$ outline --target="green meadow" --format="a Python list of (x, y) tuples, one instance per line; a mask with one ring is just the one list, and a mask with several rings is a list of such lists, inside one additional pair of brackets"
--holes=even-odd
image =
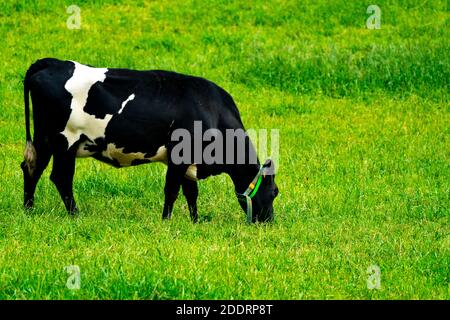
[[(376, 0), (381, 10), (381, 29), (369, 29), (367, 7), (375, 1), (194, 1), (79, 1), (4, 1), (0, 5), (0, 252), (0, 299), (449, 299), (450, 234), (449, 230), (450, 134), (449, 80), (450, 76), (449, 13), (446, 0), (411, 1)], [(117, 169), (92, 159), (78, 159), (73, 190), (81, 212), (77, 218), (69, 217), (50, 178), (51, 163), (38, 185), (34, 210), (23, 210), (23, 182), (20, 168), (25, 142), (23, 77), (30, 64), (42, 57), (54, 57), (102, 67), (170, 70), (205, 77), (220, 85), (234, 97), (246, 129), (279, 129), (280, 147), (276, 181), (281, 191), (274, 204), (275, 222), (249, 226), (235, 196), (231, 179), (223, 174), (200, 182), (199, 224), (191, 224), (185, 199), (179, 194), (172, 221), (161, 221), (165, 168), (161, 163)], [(68, 29), (66, 8), (73, 3), (81, 8), (81, 29)], [(77, 265), (80, 271), (80, 289), (68, 289), (66, 266)], [(376, 288), (370, 285), (373, 278), (380, 279)]]

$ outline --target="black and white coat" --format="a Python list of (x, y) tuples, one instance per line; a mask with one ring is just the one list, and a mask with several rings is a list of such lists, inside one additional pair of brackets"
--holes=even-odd
[[(197, 221), (198, 217), (196, 204), (198, 195), (197, 181), (212, 175), (227, 173), (231, 178), (238, 193), (244, 192), (260, 169), (259, 163), (230, 164), (200, 164), (190, 163), (174, 164), (170, 156), (175, 143), (170, 140), (172, 131), (181, 127), (192, 132), (194, 121), (201, 121), (204, 130), (215, 128), (222, 132), (228, 129), (244, 129), (239, 112), (231, 96), (220, 87), (206, 79), (161, 70), (141, 71), (124, 69), (96, 68), (75, 62), (48, 58), (39, 60), (30, 66), (24, 80), (24, 94), (27, 142), (21, 167), (24, 175), (24, 206), (33, 207), (35, 189), (39, 178), (53, 156), (52, 180), (60, 194), (68, 212), (75, 213), (77, 208), (73, 195), (72, 187), (76, 157), (92, 157), (120, 168), (151, 162), (163, 162), (167, 164), (163, 218), (171, 218), (174, 203), (181, 187), (186, 198), (193, 221)], [(278, 192), (273, 175), (264, 175), (260, 188), (252, 201), (252, 221), (267, 221), (273, 218), (273, 201)], [(32, 140), (30, 131), (29, 94), (33, 105), (34, 135)], [(255, 152), (251, 142), (247, 137), (246, 142), (248, 152)], [(272, 167), (273, 163), (269, 161), (263, 166)], [(245, 203), (241, 202), (242, 209), (247, 210)]]

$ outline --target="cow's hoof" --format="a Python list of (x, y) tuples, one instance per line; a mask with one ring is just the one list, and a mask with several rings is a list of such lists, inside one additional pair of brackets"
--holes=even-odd
[(32, 209), (34, 206), (34, 197), (30, 197), (32, 198), (29, 198), (25, 200), (24, 201), (24, 208), (27, 209)]
[(68, 212), (69, 216), (72, 217), (77, 217), (79, 216), (79, 212), (78, 208), (75, 207), (75, 208), (69, 211)]

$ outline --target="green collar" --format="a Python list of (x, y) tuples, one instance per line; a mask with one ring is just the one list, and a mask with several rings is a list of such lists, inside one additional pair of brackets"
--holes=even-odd
[(252, 200), (251, 200), (256, 194), (259, 188), (262, 181), (263, 175), (262, 177), (263, 167), (262, 165), (261, 167), (257, 174), (248, 187), (245, 192), (241, 194), (236, 192), (239, 201), (244, 200), (246, 201), (247, 209), (247, 223), (251, 223), (253, 215), (252, 214)]

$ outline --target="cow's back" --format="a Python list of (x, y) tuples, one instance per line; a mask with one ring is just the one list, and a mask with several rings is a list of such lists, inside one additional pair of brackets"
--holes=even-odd
[(172, 130), (183, 128), (192, 132), (194, 121), (202, 121), (203, 130), (211, 128), (225, 129), (242, 127), (239, 115), (232, 99), (225, 91), (213, 83), (205, 79), (162, 70), (141, 71), (115, 68), (97, 68), (70, 61), (62, 61), (54, 59), (42, 59), (29, 67), (35, 71), (30, 79), (30, 87), (35, 111), (35, 121), (42, 124), (48, 134), (62, 135), (65, 139), (65, 148), (77, 147), (77, 156), (91, 156), (119, 167), (153, 161), (168, 161), (163, 148), (168, 145)]

